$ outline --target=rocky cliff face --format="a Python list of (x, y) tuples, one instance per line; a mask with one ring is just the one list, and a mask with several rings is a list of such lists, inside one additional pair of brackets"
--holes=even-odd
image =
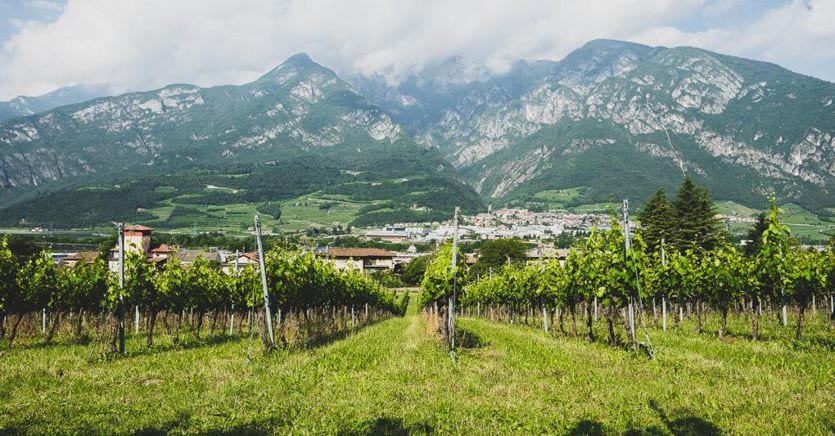
[[(451, 163), (462, 169), (476, 189), (486, 196), (500, 197), (542, 189), (571, 187), (601, 182), (578, 171), (608, 173), (610, 186), (590, 186), (599, 195), (646, 194), (658, 186), (671, 185), (684, 173), (695, 176), (730, 199), (743, 200), (773, 192), (787, 200), (835, 204), (835, 150), (832, 137), (835, 133), (835, 85), (793, 73), (776, 66), (691, 48), (657, 48), (615, 41), (593, 41), (558, 62), (519, 62), (509, 73), (447, 91), (450, 101), (447, 107), (431, 109), (440, 115), (414, 132), (420, 142), (440, 149)], [(418, 93), (407, 93), (416, 86), (403, 84), (389, 93), (389, 100), (377, 102), (396, 113), (398, 100), (426, 106)], [(615, 182), (624, 174), (643, 189), (624, 188)], [(651, 166), (666, 168), (660, 175)]]
[(7, 189), (35, 186), (69, 177), (91, 174), (112, 174), (146, 167), (181, 168), (201, 164), (243, 161), (319, 151), (336, 147), (349, 147), (369, 141), (393, 144), (404, 137), (400, 128), (384, 113), (357, 94), (331, 71), (313, 62), (305, 55), (297, 55), (256, 81), (247, 85), (204, 88), (185, 84), (173, 85), (154, 91), (102, 98), (0, 123), (0, 187)]

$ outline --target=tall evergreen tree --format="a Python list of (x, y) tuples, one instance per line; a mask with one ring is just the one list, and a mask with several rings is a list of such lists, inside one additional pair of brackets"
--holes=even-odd
[(678, 191), (676, 199), (673, 203), (678, 223), (678, 236), (676, 242), (680, 250), (695, 246), (711, 250), (722, 237), (722, 230), (719, 220), (715, 218), (717, 211), (706, 188), (696, 186), (689, 177), (685, 177)]
[(757, 220), (753, 226), (749, 231), (747, 237), (748, 242), (744, 251), (747, 256), (755, 256), (759, 251), (762, 240), (762, 236), (764, 232), (768, 227), (767, 216), (764, 211), (758, 215)]
[(671, 244), (675, 245), (677, 221), (676, 213), (672, 205), (668, 200), (664, 191), (659, 188), (647, 202), (639, 214), (643, 238), (647, 245), (649, 251), (653, 251), (658, 250), (663, 238), (666, 244)]

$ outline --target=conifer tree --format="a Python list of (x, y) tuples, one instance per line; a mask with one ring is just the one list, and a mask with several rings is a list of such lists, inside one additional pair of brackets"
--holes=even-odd
[(659, 188), (647, 202), (639, 215), (642, 231), (641, 233), (647, 246), (649, 251), (656, 251), (660, 248), (661, 240), (664, 239), (667, 244), (675, 244), (676, 230), (676, 213), (663, 190)]
[(749, 231), (747, 237), (748, 243), (745, 247), (744, 253), (749, 256), (755, 256), (759, 251), (762, 240), (762, 235), (768, 227), (767, 216), (764, 211), (757, 216), (757, 220), (753, 227)]
[(722, 230), (718, 221), (715, 217), (717, 212), (707, 189), (695, 185), (689, 177), (685, 177), (678, 191), (676, 199), (673, 204), (676, 215), (678, 227), (676, 243), (681, 251), (691, 247), (699, 247), (705, 249), (712, 249), (722, 238)]

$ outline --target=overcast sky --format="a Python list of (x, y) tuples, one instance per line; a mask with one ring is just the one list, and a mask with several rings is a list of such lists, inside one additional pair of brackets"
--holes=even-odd
[(516, 59), (560, 59), (590, 39), (611, 38), (664, 46), (689, 45), (746, 57), (774, 62), (798, 72), (835, 82), (835, 0), (545, 0), (541, 1), (439, 0), (0, 0), (0, 100), (20, 95), (38, 95), (69, 84), (97, 84), (110, 86), (113, 92), (151, 89), (178, 82), (193, 83), (203, 86), (244, 83), (258, 77), (296, 52), (307, 52), (315, 60), (342, 73), (380, 73), (394, 81), (410, 70), (455, 55), (500, 72)]

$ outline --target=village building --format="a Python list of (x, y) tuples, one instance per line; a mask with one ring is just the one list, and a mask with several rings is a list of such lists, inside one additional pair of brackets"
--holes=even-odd
[(393, 270), (395, 266), (394, 260), (397, 254), (386, 250), (375, 248), (349, 248), (329, 247), (324, 250), (317, 252), (317, 256), (321, 257), (331, 262), (339, 269), (353, 268), (361, 272), (372, 272), (389, 270)]
[(239, 271), (249, 265), (253, 266), (257, 268), (259, 265), (258, 256), (257, 252), (247, 252), (243, 253), (234, 253), (227, 255), (223, 264), (223, 272), (230, 275), (237, 270)]
[(95, 251), (84, 251), (80, 252), (72, 253), (61, 258), (59, 262), (59, 265), (71, 268), (78, 264), (82, 262), (88, 264), (94, 263), (98, 257), (99, 253)]
[(197, 259), (202, 258), (208, 261), (213, 262), (221, 263), (221, 259), (220, 254), (216, 251), (211, 251), (199, 249), (184, 249), (180, 248), (175, 251), (174, 255), (180, 262), (183, 267), (190, 267)]
[(146, 254), (150, 252), (151, 248), (151, 234), (153, 230), (152, 228), (141, 225), (126, 225), (124, 231), (125, 251), (132, 251)]
[(543, 261), (558, 260), (560, 265), (564, 265), (566, 259), (570, 250), (566, 249), (562, 249), (546, 246), (541, 246), (539, 247), (533, 248), (526, 251), (526, 262), (529, 264), (543, 262)]

